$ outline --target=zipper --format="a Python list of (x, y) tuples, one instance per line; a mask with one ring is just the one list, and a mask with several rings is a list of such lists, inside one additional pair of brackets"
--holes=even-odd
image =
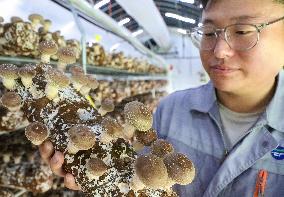
[(253, 197), (264, 197), (265, 189), (267, 181), (268, 173), (266, 170), (260, 170), (258, 174), (255, 188), (254, 195)]
[(209, 112), (209, 115), (214, 121), (217, 126), (219, 132), (221, 136), (224, 148), (223, 158), (221, 159), (222, 163), (223, 163), (226, 158), (227, 157), (229, 153), (229, 149), (225, 142), (225, 140), (222, 129), (221, 128), (218, 123), (218, 121), (214, 118), (216, 117), (212, 116)]

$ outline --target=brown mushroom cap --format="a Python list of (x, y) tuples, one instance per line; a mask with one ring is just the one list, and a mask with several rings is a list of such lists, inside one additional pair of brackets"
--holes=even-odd
[(43, 18), (41, 15), (37, 14), (32, 14), (28, 16), (28, 18), (31, 22), (36, 24), (40, 23), (41, 20), (42, 22)]
[(97, 87), (98, 89), (99, 84), (98, 81), (95, 79), (96, 78), (91, 75), (87, 75), (88, 81), (88, 82), (87, 86), (92, 89), (95, 90)]
[(170, 153), (174, 152), (174, 148), (173, 147), (170, 143), (165, 140), (161, 139), (157, 139), (159, 140), (154, 141), (152, 145), (151, 146), (151, 153), (157, 155), (157, 156), (162, 158), (166, 155)]
[(31, 78), (35, 76), (36, 74), (36, 69), (35, 71), (36, 67), (34, 65), (30, 64), (27, 64), (23, 67), (18, 68), (18, 75), (21, 77), (26, 77)]
[(101, 107), (104, 111), (111, 112), (114, 110), (115, 106), (113, 100), (111, 99), (105, 98), (107, 99), (103, 99), (101, 103)]
[(78, 125), (71, 127), (68, 131), (69, 139), (76, 148), (80, 150), (87, 150), (91, 148), (92, 148), (96, 141), (96, 136), (89, 127), (82, 125)]
[(70, 67), (69, 70), (70, 71), (72, 75), (83, 75), (84, 73), (84, 71), (82, 67), (80, 66), (74, 65)]
[(23, 22), (23, 18), (22, 20), (21, 18), (16, 16), (12, 16), (10, 20), (11, 20), (11, 23)]
[(144, 132), (138, 131), (136, 129), (135, 134), (135, 136), (137, 140), (137, 141), (146, 146), (150, 146), (156, 139), (157, 141), (157, 135), (156, 131), (152, 128), (149, 130)]
[(145, 131), (149, 130), (152, 126), (153, 119), (152, 114), (149, 110), (143, 103), (137, 101), (133, 101), (128, 103), (127, 103), (124, 108), (124, 114), (126, 122), (130, 124), (140, 131)]
[(119, 138), (117, 137), (122, 137), (123, 135), (123, 128), (119, 123), (117, 120), (110, 118), (104, 118), (101, 123), (104, 129), (106, 130), (107, 134), (111, 136), (112, 137)]
[(41, 54), (46, 55), (53, 55), (57, 53), (58, 48), (56, 43), (52, 40), (46, 40), (39, 43), (39, 50)]
[(17, 70), (18, 70), (17, 66), (13, 64), (1, 64), (0, 67), (0, 76), (5, 78), (9, 78), (16, 79), (18, 78)]
[(97, 177), (101, 176), (107, 171), (108, 167), (101, 159), (97, 158), (92, 158), (87, 162), (86, 166), (87, 170), (87, 175), (88, 173), (91, 177), (90, 178), (94, 177), (98, 176)]
[(164, 164), (162, 159), (154, 155), (142, 155), (137, 158), (135, 163), (135, 167), (136, 173), (141, 181), (148, 187), (151, 188), (155, 189), (162, 188), (167, 184), (168, 175), (167, 174), (167, 170), (165, 164)]
[(48, 138), (49, 134), (49, 131), (47, 127), (43, 124), (39, 122), (34, 122), (32, 123), (26, 127), (25, 132), (26, 137), (34, 144), (37, 145), (41, 144), (44, 140)]
[(166, 166), (168, 174), (169, 177), (177, 183), (182, 185), (186, 185), (192, 182), (195, 176), (195, 169), (193, 163), (184, 155), (180, 153), (171, 153), (167, 155), (166, 155), (164, 159), (164, 162)]
[(58, 70), (54, 69), (53, 70), (52, 68), (47, 71), (47, 78), (50, 83), (60, 87), (61, 88), (67, 87), (68, 86), (70, 82), (68, 77), (64, 75), (64, 73)]
[(13, 92), (7, 92), (4, 94), (3, 95), (1, 99), (3, 106), (8, 107), (6, 108), (11, 109), (16, 108), (21, 106), (21, 98), (17, 93)]
[(76, 55), (75, 51), (71, 48), (63, 47), (65, 48), (61, 48), (58, 52), (58, 55), (59, 61), (67, 64), (72, 64), (76, 62)]

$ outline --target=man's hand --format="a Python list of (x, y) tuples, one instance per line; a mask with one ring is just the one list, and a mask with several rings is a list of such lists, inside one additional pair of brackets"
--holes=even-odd
[(50, 167), (54, 174), (58, 175), (59, 176), (64, 177), (64, 183), (67, 188), (74, 190), (80, 190), (80, 188), (75, 182), (74, 176), (73, 175), (69, 173), (65, 173), (62, 168), (63, 162), (64, 162), (64, 158), (63, 153), (62, 153), (58, 151), (54, 151), (54, 148), (51, 142), (47, 141), (45, 142), (39, 146), (39, 150), (42, 158)]

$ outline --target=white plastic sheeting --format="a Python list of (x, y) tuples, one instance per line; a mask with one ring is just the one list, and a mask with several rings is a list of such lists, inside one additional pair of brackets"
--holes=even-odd
[(162, 17), (153, 0), (116, 0), (132, 18), (134, 18), (138, 24), (144, 28), (151, 37), (152, 37), (162, 50), (167, 51), (170, 49), (171, 45), (171, 40), (169, 32), (167, 27)]

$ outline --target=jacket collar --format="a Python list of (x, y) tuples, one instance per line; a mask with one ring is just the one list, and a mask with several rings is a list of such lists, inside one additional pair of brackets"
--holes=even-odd
[[(277, 82), (275, 94), (269, 104), (267, 105), (265, 113), (265, 118), (269, 126), (279, 131), (280, 131), (284, 132), (284, 122), (283, 117), (284, 119), (284, 72), (282, 69), (277, 76)], [(201, 95), (196, 96), (194, 95), (190, 95), (193, 96), (193, 100), (191, 100), (190, 110), (193, 110), (201, 112), (206, 113), (218, 114), (217, 98), (216, 94), (215, 89), (212, 82), (210, 81), (209, 83), (205, 85)]]

